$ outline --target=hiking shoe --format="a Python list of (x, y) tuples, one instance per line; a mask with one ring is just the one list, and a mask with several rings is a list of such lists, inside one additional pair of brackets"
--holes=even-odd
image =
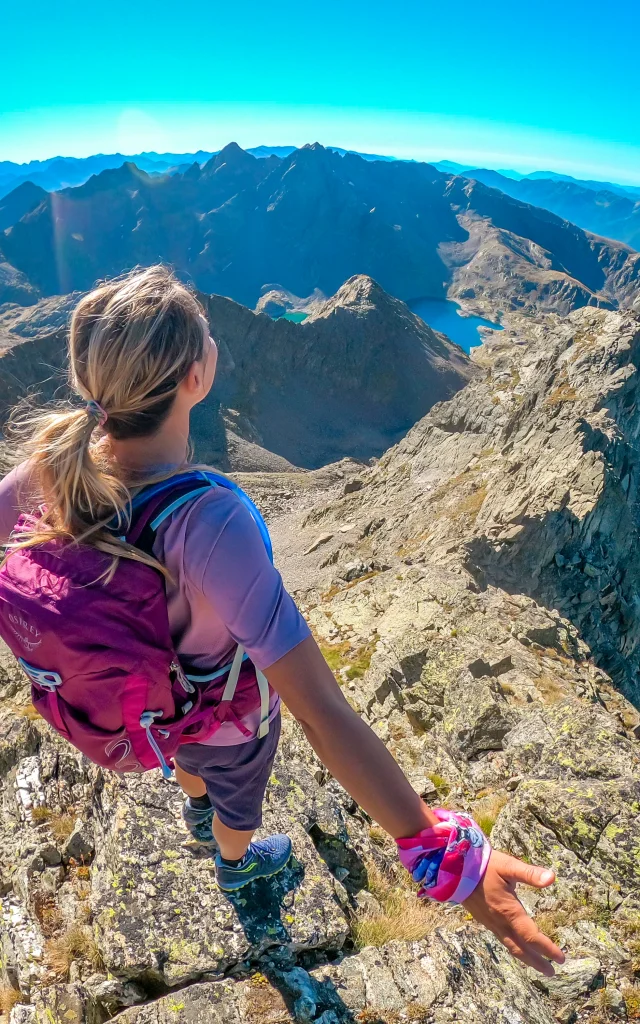
[(285, 834), (277, 834), (250, 844), (242, 860), (235, 866), (223, 862), (218, 852), (215, 861), (216, 875), (219, 888), (226, 892), (232, 892), (259, 878), (267, 878), (280, 872), (287, 865), (292, 853), (291, 839)]
[(183, 804), (182, 813), (182, 817), (193, 839), (197, 842), (204, 845), (217, 848), (217, 844), (212, 832), (212, 822), (215, 811), (214, 806), (204, 809), (198, 809), (193, 807), (188, 797)]

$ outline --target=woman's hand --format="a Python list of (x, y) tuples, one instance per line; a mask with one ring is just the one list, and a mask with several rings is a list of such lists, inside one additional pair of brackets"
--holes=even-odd
[(499, 851), (493, 849), (484, 877), (472, 894), (463, 904), (478, 922), (493, 932), (514, 957), (548, 977), (555, 973), (550, 960), (562, 965), (565, 959), (563, 952), (542, 932), (528, 915), (516, 895), (516, 883), (523, 883), (538, 888), (545, 888), (554, 882), (555, 875), (553, 871), (528, 864)]

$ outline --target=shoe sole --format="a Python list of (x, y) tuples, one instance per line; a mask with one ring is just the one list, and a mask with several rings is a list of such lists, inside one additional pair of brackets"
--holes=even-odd
[(268, 875), (261, 874), (249, 878), (230, 888), (224, 887), (217, 882), (219, 889), (224, 892), (235, 892), (257, 880), (272, 878), (278, 874), (287, 867), (293, 855), (293, 851), (292, 850), (285, 863), (275, 871)]

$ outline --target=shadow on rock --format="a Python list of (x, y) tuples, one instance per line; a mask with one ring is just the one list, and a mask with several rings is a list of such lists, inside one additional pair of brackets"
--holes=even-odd
[(304, 866), (293, 856), (286, 867), (276, 875), (267, 879), (260, 879), (250, 883), (236, 893), (224, 893), (225, 898), (231, 903), (235, 910), (248, 942), (255, 946), (265, 946), (271, 943), (288, 943), (291, 939), (290, 932), (286, 924), (287, 912), (293, 905), (293, 892), (301, 885), (305, 872)]
[[(518, 524), (520, 529), (516, 539), (508, 544), (497, 545), (486, 536), (477, 537), (467, 544), (466, 567), (481, 588), (494, 586), (513, 594), (525, 594), (548, 609), (555, 609), (578, 629), (589, 646), (596, 665), (609, 674), (619, 688), (636, 706), (640, 706), (640, 693), (636, 679), (640, 658), (640, 602), (637, 597), (637, 580), (640, 570), (636, 526), (628, 520), (638, 517), (635, 509), (627, 509), (626, 517), (621, 514), (621, 501), (616, 507), (605, 488), (605, 496), (586, 517), (579, 518), (566, 508), (536, 517), (523, 517)], [(585, 651), (563, 649), (566, 645), (558, 642), (553, 626), (537, 636), (535, 631), (520, 640), (526, 645), (537, 644), (542, 647), (558, 647), (559, 653), (575, 657), (585, 657)]]
[[(303, 967), (278, 965), (277, 953), (273, 964), (265, 968), (264, 973), (273, 988), (277, 990), (293, 1019), (304, 1024), (354, 1024), (358, 1019), (344, 1001), (333, 981), (327, 978), (319, 980), (310, 975)], [(373, 1013), (367, 1019), (373, 1024), (384, 1024), (385, 1019)]]

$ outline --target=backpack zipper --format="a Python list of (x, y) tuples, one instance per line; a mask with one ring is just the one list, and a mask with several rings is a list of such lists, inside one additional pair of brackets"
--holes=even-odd
[[(147, 740), (157, 759), (162, 770), (163, 777), (169, 780), (172, 776), (172, 772), (166, 762), (161, 750), (152, 734), (151, 729), (154, 724), (154, 719), (158, 717), (162, 718), (163, 712), (161, 711), (145, 711), (140, 718), (140, 725), (145, 731)], [(166, 730), (158, 730), (165, 735), (169, 735)]]
[(187, 694), (194, 693), (196, 688), (188, 680), (180, 663), (176, 660), (173, 660), (170, 666), (170, 671), (175, 673), (175, 677)]

